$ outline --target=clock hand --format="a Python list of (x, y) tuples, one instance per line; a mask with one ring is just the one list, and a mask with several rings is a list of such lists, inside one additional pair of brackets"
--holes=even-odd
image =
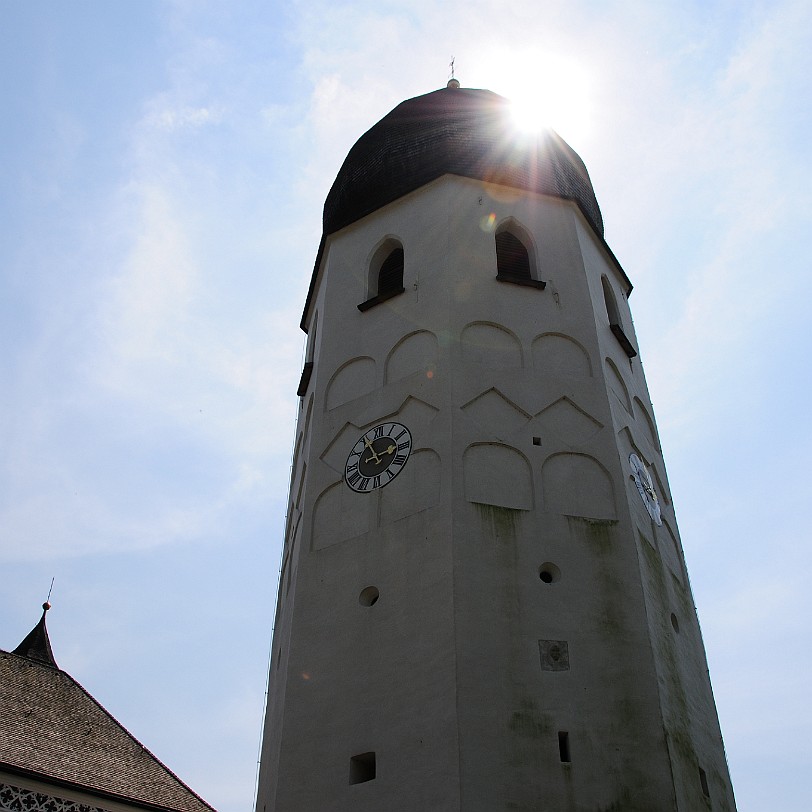
[(370, 443), (365, 436), (363, 439), (366, 446), (371, 453), (373, 455), (364, 461), (369, 462), (374, 459), (376, 464), (379, 465), (381, 461), (374, 449), (371, 443)]

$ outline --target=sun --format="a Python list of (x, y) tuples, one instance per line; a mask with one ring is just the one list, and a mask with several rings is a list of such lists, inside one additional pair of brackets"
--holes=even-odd
[(518, 129), (531, 133), (546, 128), (554, 128), (565, 140), (581, 143), (589, 136), (592, 114), (590, 74), (583, 63), (561, 55), (527, 52), (497, 55), (485, 65), (481, 65), (483, 80), (481, 86), (490, 88), (511, 100), (514, 119)]

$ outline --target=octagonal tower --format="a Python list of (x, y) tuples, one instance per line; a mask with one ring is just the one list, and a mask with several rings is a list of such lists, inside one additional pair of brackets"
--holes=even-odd
[(735, 804), (658, 436), (628, 306), (632, 285), (604, 239), (601, 214), (584, 163), (555, 132), (523, 137), (512, 128), (507, 101), (491, 92), (452, 86), (402, 103), (358, 140), (339, 172), (324, 206), (324, 229), (301, 324), (308, 334), (277, 610), (256, 812), (575, 810), (735, 810)]

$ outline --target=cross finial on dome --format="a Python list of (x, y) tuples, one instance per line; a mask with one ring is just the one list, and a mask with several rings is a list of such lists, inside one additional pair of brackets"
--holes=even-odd
[(455, 58), (452, 54), (451, 62), (449, 63), (450, 67), (450, 71), (451, 75), (447, 83), (447, 88), (456, 89), (460, 87), (460, 83), (455, 77)]

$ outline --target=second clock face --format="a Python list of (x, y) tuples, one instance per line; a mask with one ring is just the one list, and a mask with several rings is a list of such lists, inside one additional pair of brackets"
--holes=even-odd
[(641, 460), (636, 454), (632, 453), (629, 458), (629, 462), (633, 477), (639, 493), (650, 516), (658, 526), (662, 525), (661, 511), (658, 498), (654, 488), (652, 479), (650, 474)]
[(368, 430), (354, 445), (347, 459), (345, 467), (345, 480), (351, 489), (360, 493), (370, 492), (391, 482), (400, 472), (407, 461), (411, 452), (412, 439), (409, 430), (398, 422), (385, 422)]

